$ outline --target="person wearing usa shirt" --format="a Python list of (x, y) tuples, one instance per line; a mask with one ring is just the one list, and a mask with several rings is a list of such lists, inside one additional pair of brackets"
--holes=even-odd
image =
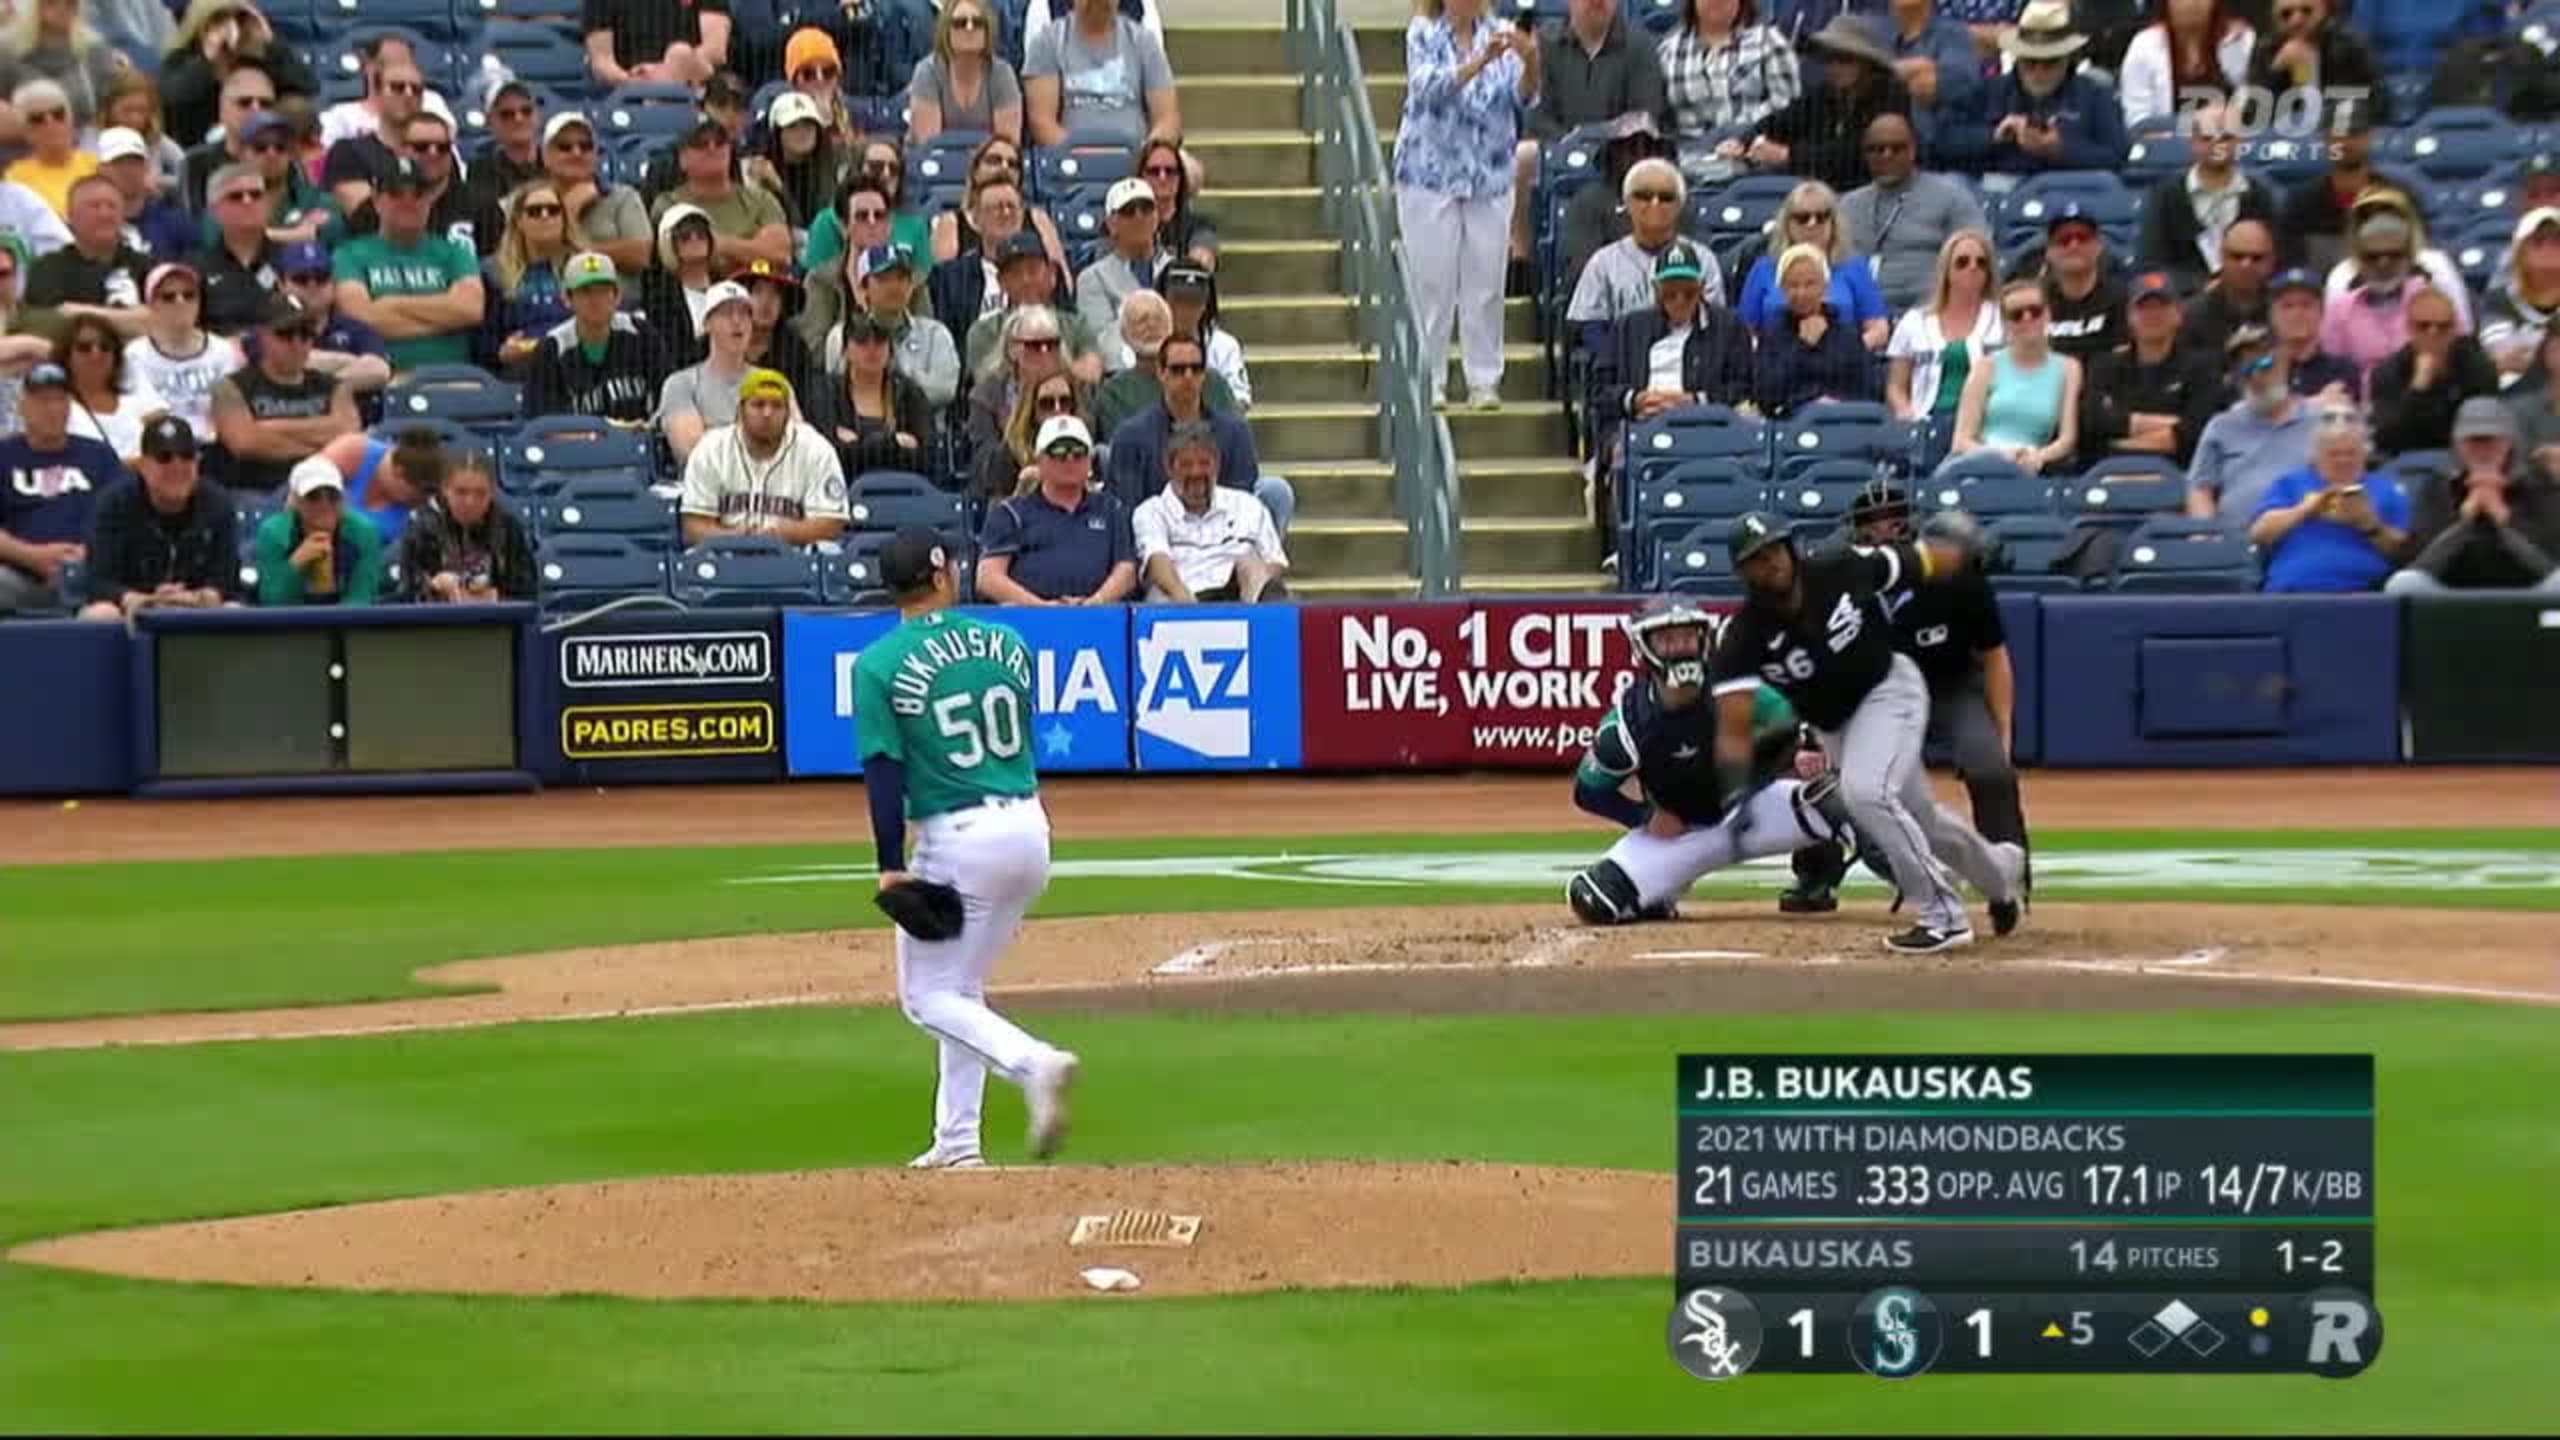
[(1503, 298), (1519, 111), (1539, 98), (1540, 58), (1534, 34), (1488, 16), (1486, 0), (1423, 0), (1406, 33), (1407, 93), (1395, 148), (1394, 172), (1400, 229), (1423, 334), (1420, 360), (1426, 382), (1435, 392), (1445, 381), (1452, 323), (1460, 332), (1468, 403), (1478, 409), (1498, 408), (1503, 365)]

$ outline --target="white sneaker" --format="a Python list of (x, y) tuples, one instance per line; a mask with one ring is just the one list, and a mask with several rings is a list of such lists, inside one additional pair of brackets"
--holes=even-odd
[(1498, 389), (1490, 386), (1472, 387), (1468, 393), (1467, 404), (1469, 408), (1479, 411), (1491, 411), (1498, 410), (1502, 403)]
[(945, 1149), (938, 1145), (920, 1154), (908, 1162), (908, 1168), (923, 1170), (984, 1168), (986, 1163), (978, 1149)]
[(1071, 1052), (1052, 1050), (1033, 1063), (1023, 1088), (1030, 1118), (1028, 1146), (1034, 1159), (1047, 1159), (1057, 1151), (1064, 1139), (1069, 1123), (1068, 1092), (1077, 1076), (1080, 1060)]

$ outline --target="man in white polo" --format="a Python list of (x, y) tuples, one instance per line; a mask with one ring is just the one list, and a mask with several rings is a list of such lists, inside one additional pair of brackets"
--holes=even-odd
[(1216, 433), (1205, 421), (1177, 422), (1166, 443), (1167, 486), (1139, 505), (1131, 518), (1136, 549), (1149, 601), (1180, 604), (1207, 601), (1263, 602), (1287, 598), (1282, 579), (1289, 565), (1268, 509), (1248, 490), (1218, 485), (1219, 448)]

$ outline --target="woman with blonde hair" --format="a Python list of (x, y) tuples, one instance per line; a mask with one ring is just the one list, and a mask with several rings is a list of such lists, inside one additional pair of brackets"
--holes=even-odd
[(170, 131), (186, 144), (199, 143), (218, 122), (221, 85), (244, 63), (264, 69), (278, 96), (316, 94), (319, 82), (302, 59), (276, 38), (269, 22), (250, 0), (191, 0), (167, 47), (158, 78), (159, 93)]
[(560, 280), (568, 259), (576, 250), (559, 187), (544, 178), (522, 184), (501, 203), (506, 223), (499, 243), (486, 265), (490, 350), (501, 367), (513, 369), (531, 361), (546, 334), (570, 318), (571, 311)]
[(1081, 384), (1069, 373), (1060, 371), (1022, 389), (995, 444), (982, 447), (974, 461), (971, 494), (990, 501), (1025, 494), (1039, 483), (1032, 443), (1042, 423), (1061, 414), (1091, 420), (1090, 400)]
[(150, 418), (168, 409), (167, 402), (126, 366), (126, 342), (106, 318), (93, 313), (73, 316), (55, 342), (53, 362), (62, 366), (70, 380), (74, 403), (70, 432), (101, 441), (130, 465), (139, 456), (143, 427)]
[(973, 456), (997, 442), (1024, 393), (1050, 376), (1067, 370), (1062, 313), (1051, 306), (1033, 304), (1016, 307), (1005, 316), (999, 344), (991, 350), (969, 394), (965, 433)]
[(2002, 345), (2002, 330), (1998, 308), (1991, 293), (1994, 252), (1987, 233), (1966, 227), (1951, 234), (1940, 248), (1929, 302), (1905, 312), (1893, 330), (1887, 349), (1886, 400), (1896, 418), (1915, 421), (1957, 412), (1967, 380), (1986, 354)]
[(153, 194), (165, 194), (176, 187), (185, 170), (185, 151), (165, 131), (160, 90), (149, 77), (130, 70), (116, 74), (102, 103), (98, 123), (100, 132), (115, 128), (130, 129), (143, 138), (151, 166)]
[(1876, 400), (1879, 392), (1872, 355), (1827, 295), (1833, 271), (1823, 251), (1811, 244), (1800, 243), (1787, 248), (1774, 263), (1786, 308), (1778, 319), (1762, 331), (1755, 362), (1754, 399), (1763, 413), (1773, 418), (1785, 418), (1804, 406), (1822, 400)]
[(2049, 330), (2051, 299), (2042, 282), (2016, 278), (2000, 288), (2001, 320), (2007, 343), (1990, 355), (1990, 364), (1973, 367), (1963, 389), (1950, 458), (1982, 450), (2003, 454), (2032, 474), (2074, 455), (2079, 447), (2077, 416), (2082, 380), (2080, 362), (2051, 348)]
[[(75, 132), (92, 130), (114, 75), (131, 63), (91, 26), (82, 13), (82, 0), (18, 0), (17, 13), (0, 44), (0, 96), (7, 96), (31, 80), (46, 79), (61, 86), (69, 105)], [(0, 138), (17, 139), (24, 121), (14, 105), (0, 105)]]
[(917, 60), (908, 89), (909, 105), (907, 136), (911, 143), (922, 144), (947, 131), (991, 133), (1019, 142), (1023, 132), (1023, 99), (1018, 74), (999, 54), (1000, 18), (987, 0), (946, 0), (936, 20), (931, 53)]
[(1830, 185), (1808, 180), (1794, 188), (1770, 228), (1768, 247), (1748, 271), (1738, 310), (1748, 327), (1766, 332), (1788, 308), (1778, 286), (1776, 263), (1784, 251), (1801, 244), (1821, 251), (1830, 272), (1828, 300), (1869, 350), (1882, 350), (1889, 336), (1886, 304), (1876, 284), (1870, 259), (1850, 253), (1846, 231), (1839, 217), (1839, 197)]

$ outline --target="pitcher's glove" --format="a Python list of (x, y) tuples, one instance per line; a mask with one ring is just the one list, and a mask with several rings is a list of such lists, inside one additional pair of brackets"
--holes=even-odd
[(964, 926), (964, 911), (960, 892), (947, 884), (910, 878), (875, 892), (875, 904), (911, 937), (924, 941), (945, 941), (960, 935)]

